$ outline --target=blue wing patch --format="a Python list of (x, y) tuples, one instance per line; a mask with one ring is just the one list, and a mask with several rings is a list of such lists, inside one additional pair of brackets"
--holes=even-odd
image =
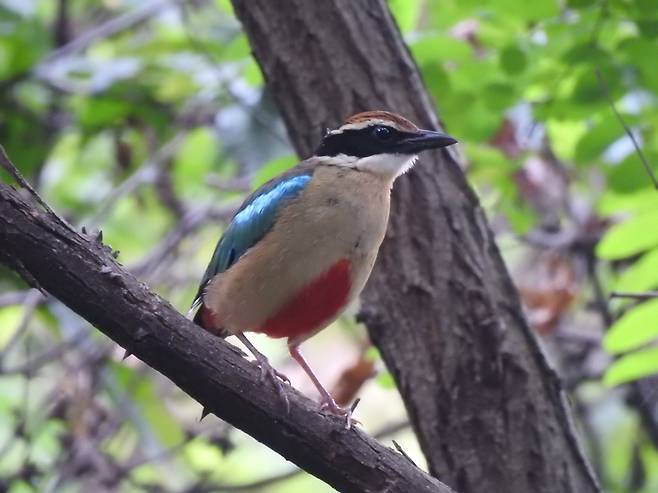
[(205, 273), (193, 306), (198, 304), (205, 286), (214, 276), (227, 270), (249, 249), (265, 236), (273, 226), (277, 215), (282, 206), (292, 199), (298, 196), (305, 188), (311, 179), (312, 174), (308, 172), (288, 177), (280, 181), (267, 183), (259, 190), (249, 197), (237, 212), (219, 242), (215, 250), (211, 261)]

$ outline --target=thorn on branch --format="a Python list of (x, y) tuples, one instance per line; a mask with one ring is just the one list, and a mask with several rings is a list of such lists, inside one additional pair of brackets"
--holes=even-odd
[(199, 419), (199, 421), (201, 421), (211, 413), (210, 409), (206, 407), (203, 407), (201, 415)]
[(360, 422), (352, 417), (355, 410), (359, 403), (361, 399), (357, 398), (350, 407), (345, 416), (345, 427), (344, 425), (345, 430), (349, 430), (352, 428), (352, 424), (360, 424)]
[(133, 354), (129, 349), (125, 349), (124, 356), (123, 354), (122, 361), (124, 361)]
[(412, 464), (417, 467), (416, 463), (412, 460), (408, 454), (404, 451), (400, 445), (396, 440), (391, 440), (394, 445), (396, 450)]

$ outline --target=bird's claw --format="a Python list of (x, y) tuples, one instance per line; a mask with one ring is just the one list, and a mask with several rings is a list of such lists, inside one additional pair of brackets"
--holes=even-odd
[(281, 381), (287, 384), (291, 384), (290, 380), (284, 373), (280, 372), (270, 365), (269, 362), (261, 362), (259, 364), (261, 372), (260, 379), (261, 381), (268, 377), (274, 381)]
[(328, 399), (322, 399), (320, 407), (321, 411), (327, 411), (328, 413), (345, 419), (345, 424), (344, 428), (347, 430), (351, 429), (352, 424), (361, 424), (360, 422), (352, 417), (355, 408), (359, 401), (358, 398), (352, 406), (343, 408), (337, 405), (333, 398)]
[(280, 397), (284, 401), (286, 408), (286, 412), (289, 413), (290, 409), (289, 401), (284, 388), (283, 389), (283, 384), (291, 384), (290, 379), (284, 374), (280, 372), (270, 365), (268, 361), (264, 360), (265, 361), (257, 361), (260, 368), (260, 375), (259, 379), (261, 382), (267, 379), (271, 381)]

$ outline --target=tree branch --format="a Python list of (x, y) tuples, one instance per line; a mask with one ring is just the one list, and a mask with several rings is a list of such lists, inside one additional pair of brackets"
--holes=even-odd
[(636, 300), (640, 301), (658, 298), (658, 291), (639, 292), (635, 293), (631, 292), (615, 292), (610, 292), (609, 299), (622, 298), (627, 298)]
[(102, 244), (73, 232), (49, 215), (25, 201), (15, 189), (0, 183), (0, 257), (15, 260), (48, 291), (111, 338), (167, 377), (216, 415), (244, 431), (298, 465), (341, 491), (358, 493), (405, 492), (450, 493), (450, 489), (411, 464), (403, 457), (358, 430), (344, 431), (341, 419), (322, 415), (315, 404), (294, 390), (287, 390), (291, 408), (288, 415), (274, 388), (260, 382), (258, 368), (243, 358), (237, 348), (201, 330), (122, 268)]

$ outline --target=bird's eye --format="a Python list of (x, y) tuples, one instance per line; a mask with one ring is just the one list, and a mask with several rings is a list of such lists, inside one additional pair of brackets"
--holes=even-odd
[(375, 126), (372, 132), (373, 134), (378, 140), (385, 141), (391, 138), (392, 136), (392, 132), (390, 128), (383, 126)]

